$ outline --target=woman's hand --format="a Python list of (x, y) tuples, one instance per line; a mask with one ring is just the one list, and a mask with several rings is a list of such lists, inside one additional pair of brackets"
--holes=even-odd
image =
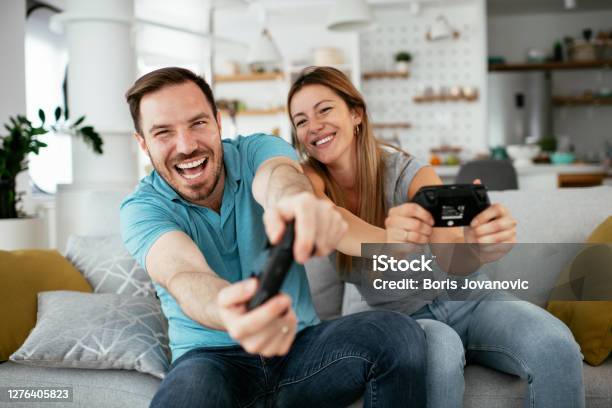
[[(464, 238), (466, 243), (470, 243), (477, 244), (475, 249), (481, 264), (497, 261), (507, 254), (513, 247), (516, 242), (516, 228), (517, 222), (512, 216), (509, 210), (499, 203), (495, 203), (477, 215), (472, 221), (469, 226), (464, 228)], [(473, 182), (480, 185), (480, 180), (478, 179)]]
[(499, 203), (495, 203), (477, 215), (472, 221), (469, 226), (464, 228), (465, 243), (489, 244), (502, 243), (516, 243), (516, 229), (517, 221), (513, 218), (508, 209)]
[[(465, 243), (489, 244), (504, 243), (516, 243), (516, 228), (517, 222), (511, 215), (509, 210), (499, 203), (495, 203), (474, 217), (469, 226), (464, 228)], [(474, 179), (473, 184), (482, 184), (480, 179)]]
[(425, 244), (429, 242), (433, 230), (434, 220), (430, 213), (418, 204), (414, 203), (407, 203), (391, 208), (385, 221), (387, 243), (402, 243)]

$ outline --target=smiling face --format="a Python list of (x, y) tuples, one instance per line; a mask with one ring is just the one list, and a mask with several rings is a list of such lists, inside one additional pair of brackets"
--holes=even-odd
[(291, 119), (296, 131), (297, 138), (309, 156), (326, 165), (332, 165), (338, 162), (343, 158), (350, 156), (350, 151), (355, 141), (355, 127), (361, 123), (361, 114), (349, 108), (345, 101), (331, 89), (323, 85), (314, 84), (305, 86), (295, 93), (291, 99), (290, 104)]
[(167, 86), (157, 91), (144, 95), (140, 103), (140, 125), (143, 135), (135, 134), (139, 144), (149, 156), (155, 169), (175, 191), (188, 201), (205, 206), (220, 201), (223, 191), (223, 153), (220, 135), (220, 117), (215, 118), (210, 105), (201, 89), (193, 82), (189, 81), (178, 85)]

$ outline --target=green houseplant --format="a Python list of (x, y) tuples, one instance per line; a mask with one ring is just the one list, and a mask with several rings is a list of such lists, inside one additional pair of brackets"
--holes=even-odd
[(58, 106), (54, 112), (54, 122), (47, 127), (45, 126), (46, 116), (43, 110), (37, 111), (41, 122), (40, 126), (34, 126), (31, 121), (22, 115), (11, 117), (4, 127), (9, 134), (0, 136), (0, 219), (17, 218), (24, 215), (19, 208), (20, 194), (16, 190), (16, 179), (18, 174), (28, 168), (28, 153), (38, 154), (41, 148), (48, 146), (37, 138), (51, 131), (68, 133), (77, 137), (81, 137), (91, 146), (95, 153), (102, 154), (103, 141), (92, 125), (84, 125), (85, 115), (73, 122), (69, 119), (67, 110), (63, 111)]
[(400, 51), (395, 54), (396, 69), (400, 72), (407, 72), (409, 67), (409, 64), (412, 60), (412, 54), (407, 51)]

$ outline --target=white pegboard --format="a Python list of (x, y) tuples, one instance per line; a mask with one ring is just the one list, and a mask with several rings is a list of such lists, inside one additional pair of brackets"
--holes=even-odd
[[(486, 41), (484, 37), (486, 33), (484, 4), (482, 0), (443, 2), (438, 5), (425, 5), (418, 15), (411, 14), (408, 6), (399, 6), (392, 9), (383, 9), (376, 13), (377, 25), (360, 35), (360, 58), (362, 72), (394, 70), (394, 56), (398, 51), (407, 50), (412, 54), (413, 58), (410, 68), (410, 77), (406, 79), (378, 79), (362, 80), (361, 85), (373, 123), (390, 122), (411, 122), (412, 129), (376, 129), (376, 135), (382, 138), (391, 139), (395, 136), (400, 140), (402, 147), (423, 160), (429, 160), (429, 149), (444, 143), (464, 147), (463, 158), (469, 158), (486, 147)], [(479, 99), (475, 102), (459, 101), (455, 102), (415, 103), (413, 97), (423, 94), (428, 86), (437, 92), (443, 87), (468, 86), (478, 89)], [(426, 41), (426, 34), (434, 21), (440, 15), (444, 15), (453, 27), (461, 33), (457, 40)]]

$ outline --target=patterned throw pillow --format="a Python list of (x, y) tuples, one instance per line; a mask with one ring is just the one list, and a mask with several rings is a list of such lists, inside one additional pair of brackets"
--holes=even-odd
[(119, 369), (134, 370), (152, 375), (158, 378), (163, 378), (169, 367), (169, 353), (166, 321), (155, 298), (108, 294), (91, 294), (69, 291), (50, 291), (38, 293), (38, 316), (37, 323), (25, 342), (10, 358), (13, 362), (32, 366), (95, 369)]
[(84, 276), (93, 288), (95, 293), (111, 293), (138, 296), (155, 296), (155, 290), (151, 280), (147, 273), (131, 256), (123, 244), (120, 235), (96, 236), (78, 236), (74, 235), (69, 238), (67, 246), (66, 257)]

